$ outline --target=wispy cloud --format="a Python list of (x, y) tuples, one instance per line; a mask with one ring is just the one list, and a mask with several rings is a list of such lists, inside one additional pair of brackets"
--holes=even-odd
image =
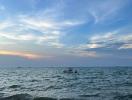
[[(18, 15), (17, 14), (16, 19), (12, 20), (11, 18), (2, 22), (0, 25), (0, 37), (2, 38), (6, 38), (6, 41), (10, 40), (17, 41), (25, 41), (26, 44), (26, 41), (33, 41), (31, 42), (40, 45), (45, 45), (55, 48), (60, 48), (64, 46), (64, 45), (60, 40), (65, 33), (65, 31), (69, 28), (83, 24), (84, 24), (84, 21), (78, 20), (74, 19), (76, 20), (67, 19), (59, 20), (59, 13), (56, 14), (56, 10), (53, 9), (53, 8), (47, 11), (47, 9), (43, 11), (38, 12), (32, 15), (33, 14), (29, 14), (23, 15), (25, 14)], [(52, 16), (51, 12), (51, 10), (53, 14), (54, 12), (54, 16)]]
[[(102, 34), (100, 32), (96, 35), (92, 35), (91, 31), (92, 27), (98, 27), (98, 23), (100, 23), (104, 22), (104, 25), (107, 26), (107, 20), (110, 20), (115, 21), (117, 20), (113, 20), (119, 13), (119, 12), (124, 6), (127, 2), (119, 2), (122, 0), (116, 0), (118, 1), (113, 0), (97, 1), (87, 1), (89, 0), (79, 1), (75, 2), (74, 0), (61, 1), (55, 2), (50, 2), (54, 4), (50, 5), (48, 1), (49, 6), (44, 7), (37, 7), (38, 0), (30, 0), (26, 2), (26, 0), (24, 2), (24, 4), (28, 2), (31, 7), (27, 9), (32, 8), (31, 12), (27, 10), (27, 12), (23, 11), (23, 13), (16, 13), (12, 14), (12, 17), (10, 14), (0, 22), (0, 45), (3, 45), (8, 48), (8, 45), (11, 45), (13, 49), (14, 48), (18, 47), (20, 42), (21, 43), (24, 49), (20, 51), (24, 51), (26, 47), (26, 49), (30, 48), (35, 45), (34, 44), (38, 46), (39, 48), (37, 49), (41, 49), (48, 48), (47, 53), (50, 48), (54, 49), (49, 51), (55, 52), (53, 51), (58, 50), (59, 53), (60, 51), (64, 50), (64, 54), (68, 52), (69, 54), (69, 51), (71, 55), (75, 55), (83, 57), (99, 57), (102, 55), (98, 53), (98, 49), (106, 49), (115, 50), (132, 49), (132, 37), (131, 33), (129, 34), (121, 34), (117, 32), (110, 32)], [(5, 51), (1, 51), (1, 55), (10, 55), (26, 57), (30, 56), (34, 58), (36, 57), (37, 59), (37, 54), (36, 56), (31, 54), (20, 52)], [(68, 36), (71, 38), (70, 36), (74, 36), (78, 38), (79, 43), (76, 43), (77, 45), (73, 46), (74, 44), (70, 41), (65, 39), (65, 33), (67, 37)], [(92, 37), (88, 37), (87, 43), (80, 43), (85, 38), (80, 37), (82, 32), (88, 33), (87, 34)], [(4, 6), (0, 6), (0, 11), (5, 9), (5, 7)], [(4, 49), (5, 48), (1, 46), (0, 49)], [(71, 4), (75, 3), (75, 5), (74, 6)], [(24, 10), (20, 8), (20, 12), (22, 10)], [(104, 29), (100, 29), (100, 31), (102, 30)], [(36, 50), (38, 53), (39, 51)], [(69, 31), (68, 35), (67, 34)], [(72, 45), (73, 47), (70, 46)]]
[(91, 51), (90, 50), (88, 51), (83, 49), (85, 48), (81, 48), (78, 46), (79, 47), (75, 46), (71, 46), (73, 47), (69, 47), (65, 48), (67, 53), (66, 54), (70, 55), (68, 54), (75, 56), (81, 57), (85, 57), (96, 58), (102, 56), (100, 55), (95, 51)]
[[(114, 18), (119, 14), (120, 10), (121, 9), (129, 2), (125, 1), (127, 2), (121, 2), (121, 0), (115, 0), (117, 1), (113, 0), (109, 0), (111, 1), (107, 0), (102, 2), (99, 1), (95, 3), (92, 4), (89, 8), (89, 13), (93, 16), (95, 23), (99, 23), (103, 22), (107, 20), (110, 20)], [(94, 6), (92, 5), (96, 5), (96, 7)]]
[(11, 25), (12, 27), (12, 23), (10, 21), (6, 20), (5, 21), (1, 21), (0, 24), (0, 30), (2, 30), (10, 27)]
[[(85, 44), (81, 44), (77, 46), (69, 47), (69, 51), (68, 52), (77, 56), (96, 58), (97, 57), (104, 57), (109, 56), (109, 57), (113, 56), (112, 53), (113, 53), (115, 57), (117, 55), (121, 53), (119, 52), (126, 52), (123, 50), (127, 49), (125, 50), (130, 49), (132, 49), (132, 34), (121, 34), (117, 32), (107, 32), (109, 33), (95, 35), (88, 38), (88, 42)], [(129, 51), (130, 50), (126, 51), (129, 52)], [(121, 57), (123, 58), (122, 55)]]
[(100, 34), (102, 35), (97, 35), (93, 36), (88, 39), (88, 43), (83, 45), (80, 45), (79, 49), (80, 48), (87, 49), (91, 50), (90, 49), (107, 48), (120, 49), (126, 49), (130, 48), (129, 49), (131, 48), (132, 40), (132, 34), (121, 34), (114, 32), (108, 32), (110, 33)]
[(132, 43), (130, 44), (124, 44), (118, 49), (132, 49)]
[(7, 44), (5, 43), (9, 44), (10, 43), (6, 41), (12, 41), (12, 44), (14, 42), (15, 43), (19, 41), (25, 42), (25, 44), (27, 40), (28, 41), (32, 43), (33, 44), (41, 45), (50, 46), (55, 48), (59, 48), (63, 47), (63, 43), (62, 45), (59, 41), (59, 33), (56, 31), (53, 32), (53, 33), (41, 35), (37, 35), (29, 33), (27, 34), (22, 34), (12, 33), (6, 32), (0, 33), (0, 38), (4, 40), (1, 40), (2, 45), (3, 44)]
[(33, 17), (35, 18), (33, 18), (29, 16), (30, 17), (21, 18), (21, 20), (24, 24), (25, 23), (26, 26), (32, 28), (41, 30), (45, 31), (43, 30), (50, 30), (48, 29), (53, 30), (55, 30), (64, 29), (68, 27), (75, 26), (85, 23), (83, 21), (71, 20), (66, 20), (58, 21), (58, 19), (50, 18), (52, 19), (49, 18), (45, 19), (44, 17), (44, 19)]
[(21, 35), (23, 34), (17, 34), (4, 32), (2, 33), (0, 33), (0, 37), (1, 37), (11, 40), (23, 41), (27, 41), (25, 40), (29, 41), (31, 40), (35, 40), (38, 39), (34, 36), (36, 35), (30, 34)]
[(76, 51), (72, 51), (71, 54), (72, 55), (83, 57), (89, 57), (93, 58), (100, 57), (100, 55), (99, 55), (94, 51), (88, 51), (78, 50), (74, 50)]

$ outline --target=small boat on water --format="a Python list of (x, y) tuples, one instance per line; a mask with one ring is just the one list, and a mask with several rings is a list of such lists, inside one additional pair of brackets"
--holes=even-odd
[(73, 73), (78, 73), (78, 71), (77, 70), (73, 70), (73, 68), (69, 68), (63, 71), (65, 73), (70, 73), (68, 74)]

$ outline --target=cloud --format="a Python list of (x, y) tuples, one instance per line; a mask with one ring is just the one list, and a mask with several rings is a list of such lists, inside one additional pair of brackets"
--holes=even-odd
[(23, 21), (21, 22), (25, 23), (23, 24), (30, 28), (42, 30), (51, 29), (57, 29), (58, 28), (56, 24), (56, 23), (50, 21), (44, 20), (46, 21), (42, 20), (34, 19), (28, 18), (25, 18), (21, 20)]
[(8, 20), (0, 22), (0, 30), (6, 29), (10, 27), (11, 25), (12, 27), (12, 23), (9, 21)]
[(16, 41), (21, 41), (26, 42), (27, 41), (31, 42), (32, 40), (32, 44), (45, 45), (57, 48), (59, 48), (63, 47), (63, 44), (59, 43), (59, 38), (58, 40), (59, 37), (57, 32), (53, 33), (55, 35), (43, 35), (39, 36), (32, 34), (19, 34), (9, 33), (3, 32), (5, 33), (0, 33), (0, 38), (2, 39), (6, 39), (0, 42), (3, 44), (8, 44), (10, 43), (6, 41), (9, 40), (7, 41), (11, 40), (10, 41), (12, 40), (12, 42), (9, 42), (13, 44), (13, 40), (15, 44)]
[(81, 48), (76, 46), (71, 46), (73, 47), (69, 47), (65, 48), (67, 53), (66, 54), (70, 55), (68, 54), (75, 56), (81, 57), (85, 57), (96, 58), (102, 56), (96, 53), (98, 52), (94, 51), (87, 51)]
[(130, 44), (124, 44), (118, 49), (132, 49), (132, 43)]
[[(15, 33), (4, 32), (2, 33), (0, 33), (0, 37), (4, 39), (4, 38), (8, 40), (22, 41), (30, 41), (37, 40), (38, 37), (34, 36), (36, 35), (30, 34), (18, 34), (14, 32)], [(6, 42), (6, 41), (5, 40), (5, 42)]]
[(55, 30), (60, 30), (65, 29), (69, 27), (77, 26), (85, 23), (83, 22), (85, 21), (73, 20), (66, 20), (68, 19), (62, 20), (57, 20), (59, 19), (52, 17), (54, 18), (43, 18), (42, 14), (40, 18), (40, 16), (38, 17), (30, 17), (32, 16), (21, 17), (21, 20), (23, 24), (30, 28), (36, 29), (44, 31)]
[[(119, 13), (120, 9), (122, 9), (128, 2), (127, 0), (124, 2), (121, 1), (123, 0), (113, 0), (97, 1), (99, 0), (91, 1), (86, 0), (75, 2), (77, 1), (71, 0), (67, 0), (65, 1), (63, 0), (63, 5), (58, 7), (54, 10), (58, 13), (58, 11), (60, 15), (65, 18), (69, 18), (79, 20), (83, 20), (87, 23), (88, 22), (92, 22), (90, 21), (97, 23), (101, 23), (105, 21), (110, 20), (116, 17)], [(60, 6), (62, 4), (61, 2)], [(74, 3), (74, 7), (73, 5)], [(51, 14), (53, 14), (52, 12)]]
[(105, 45), (104, 44), (94, 43), (90, 43), (85, 45), (80, 45), (79, 48), (83, 49), (87, 49), (87, 48), (91, 49), (104, 47)]
[[(63, 36), (67, 30), (68, 29), (76, 26), (81, 25), (85, 23), (85, 21), (76, 19), (62, 19), (60, 18), (61, 14), (61, 11), (60, 6), (58, 6), (54, 5), (54, 6), (50, 8), (46, 8), (42, 10), (35, 12), (37, 13), (32, 13), (16, 15), (15, 18), (9, 18), (3, 21), (0, 25), (0, 37), (6, 39), (5, 41), (5, 43), (7, 43), (6, 41), (11, 40), (18, 42), (16, 41), (22, 41), (26, 43), (27, 41), (31, 41), (34, 45), (34, 43), (39, 45), (43, 45), (55, 48), (60, 48), (64, 46), (64, 44), (60, 41)], [(30, 0), (31, 4), (38, 3), (34, 0)]]
[(132, 34), (121, 34), (114, 32), (111, 32), (103, 34), (93, 36), (88, 39), (88, 43), (87, 44), (83, 44), (78, 47), (84, 49), (90, 49), (88, 50), (102, 48), (106, 48), (110, 49), (110, 48), (118, 50), (119, 49), (126, 49), (130, 48), (128, 49), (132, 48)]
[(54, 31), (52, 32), (48, 34), (49, 33), (42, 35), (44, 36), (39, 37), (36, 42), (38, 43), (36, 44), (43, 45), (45, 44), (50, 47), (61, 48), (65, 45), (61, 43), (60, 40), (59, 41), (61, 34), (60, 36), (60, 32)]
[[(0, 24), (0, 37), (4, 39), (6, 44), (7, 42), (12, 40), (12, 41), (17, 43), (17, 41), (22, 41), (26, 43), (28, 41), (32, 43), (33, 44), (43, 45), (55, 48), (61, 48), (65, 45), (61, 42), (61, 39), (65, 34), (67, 30), (67, 29), (78, 26), (84, 24), (85, 24), (85, 20), (81, 19), (78, 19), (62, 18), (63, 8), (65, 7), (58, 5), (61, 4), (65, 5), (65, 2), (57, 2), (60, 3), (56, 5), (56, 2), (52, 7), (43, 9), (37, 10), (37, 12), (32, 12), (27, 14), (23, 14), (17, 15), (14, 17), (13, 15), (13, 19), (11, 18), (7, 20), (7, 19)], [(34, 7), (36, 3), (37, 5), (37, 1), (35, 0), (31, 0), (29, 1)]]
[(71, 53), (74, 53), (70, 55), (73, 55), (83, 57), (90, 57), (95, 58), (100, 56), (94, 51), (85, 51), (77, 50)]
[(99, 57), (105, 57), (107, 56), (112, 57), (113, 55), (119, 58), (120, 57), (125, 57), (127, 56), (125, 55), (130, 56), (126, 53), (131, 54), (130, 49), (132, 49), (132, 34), (123, 34), (116, 32), (107, 32), (109, 33), (94, 35), (88, 38), (88, 42), (85, 44), (79, 44), (76, 46), (71, 47), (71, 49), (69, 46), (69, 51), (72, 55), (73, 54), (77, 56), (88, 57), (94, 57), (92, 58)]
[[(109, 0), (111, 1), (107, 0), (102, 2), (99, 1), (98, 3), (98, 1), (94, 3), (90, 4), (92, 5), (88, 8), (89, 13), (93, 16), (95, 23), (100, 23), (105, 21), (110, 20), (116, 17), (116, 15), (118, 15), (120, 11), (120, 9), (122, 9), (128, 2), (129, 1), (123, 2), (120, 0), (115, 0), (117, 1), (113, 0)], [(97, 6), (92, 6), (95, 5)]]
[(13, 56), (17, 56), (26, 58), (31, 59), (38, 59), (43, 57), (41, 56), (36, 54), (30, 53), (21, 52), (11, 51), (4, 50), (0, 50), (0, 55), (4, 55)]
[[(73, 4), (73, 1), (62, 1), (63, 5), (60, 6), (61, 2), (56, 2), (60, 4), (55, 5), (57, 4), (56, 3), (50, 7), (29, 12), (29, 13), (22, 14), (13, 16), (13, 18), (11, 18), (0, 23), (0, 39), (2, 39), (0, 44), (9, 44), (9, 42), (19, 43), (17, 44), (18, 46), (20, 41), (23, 45), (30, 42), (31, 45), (35, 44), (44, 47), (61, 48), (60, 50), (67, 48), (67, 49), (71, 48), (65, 47), (64, 41), (63, 43), (62, 41), (64, 37), (65, 39), (65, 35), (68, 30), (72, 30), (72, 28), (80, 26), (85, 24), (89, 25), (89, 23), (88, 22), (94, 19), (95, 23), (97, 23), (105, 21), (105, 20), (115, 18), (116, 13), (122, 8), (125, 4), (120, 3), (120, 0), (114, 1), (115, 0), (108, 1), (110, 0), (102, 1), (103, 2), (97, 1), (98, 2), (90, 1), (78, 2), (73, 6), (68, 4)], [(107, 48), (111, 49), (110, 48), (119, 50), (120, 49), (126, 49), (131, 48), (131, 42), (132, 38), (131, 34), (122, 35), (124, 34), (113, 33), (109, 32), (104, 34), (92, 36), (88, 39), (88, 42), (83, 44), (79, 44), (75, 47), (77, 50), (72, 49), (73, 53), (79, 56), (84, 56), (95, 57), (99, 56), (98, 52), (93, 50), (96, 50), (94, 49)], [(34, 7), (36, 6), (37, 2), (38, 1), (32, 0), (30, 0), (30, 1)]]
[[(22, 41), (26, 43), (26, 41), (32, 41), (32, 43), (39, 44), (43, 44), (44, 41), (46, 43), (44, 43), (45, 45), (48, 44), (48, 47), (51, 43), (51, 46), (59, 48), (57, 47), (60, 47), (59, 44), (61, 45), (61, 43), (59, 43), (59, 39), (61, 35), (60, 36), (60, 31), (53, 30), (43, 31), (42, 31), (38, 29), (37, 30), (33, 28), (35, 30), (39, 32), (39, 31), (43, 34), (38, 35), (38, 33), (33, 33), (33, 31), (29, 28), (28, 28), (26, 24), (25, 24), (21, 26), (19, 26), (19, 24), (23, 24), (24, 23), (19, 23), (7, 21), (4, 22), (4, 20), (0, 25), (0, 34), (1, 42), (4, 43), (4, 40), (6, 44), (8, 42), (6, 41), (11, 41), (12, 39), (12, 42), (15, 41), (13, 42), (18, 41)], [(52, 44), (57, 44), (55, 45)]]

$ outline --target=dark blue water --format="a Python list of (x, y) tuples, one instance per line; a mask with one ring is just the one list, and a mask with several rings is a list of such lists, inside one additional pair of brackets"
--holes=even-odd
[(96, 67), (92, 68), (73, 68), (73, 70), (77, 70), (79, 72), (77, 73), (64, 73), (63, 71), (68, 68), (0, 68), (0, 100), (132, 100), (132, 68), (130, 67), (111, 67), (107, 68), (103, 67), (95, 68)]

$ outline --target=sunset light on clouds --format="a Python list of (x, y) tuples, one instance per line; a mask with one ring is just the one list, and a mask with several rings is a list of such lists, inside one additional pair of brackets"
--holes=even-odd
[[(24, 58), (23, 60), (27, 65), (27, 66), (31, 64), (34, 65), (34, 63), (48, 66), (52, 65), (56, 65), (69, 66), (67, 65), (77, 66), (108, 65), (116, 65), (120, 64), (127, 65), (132, 65), (131, 59), (132, 53), (132, 22), (131, 18), (132, 14), (131, 8), (132, 4), (132, 0), (101, 0), (103, 1), (97, 0), (21, 0), (23, 1), (17, 0), (0, 0), (0, 64), (5, 65), (10, 65), (9, 58), (13, 56), (12, 62), (14, 62), (13, 66), (17, 66), (15, 63), (17, 58), (20, 57)], [(21, 58), (16, 61), (21, 63)], [(27, 61), (27, 59), (31, 61), (29, 64)], [(2, 63), (6, 60), (6, 63)]]
[(30, 59), (38, 59), (42, 57), (42, 56), (30, 53), (19, 52), (9, 51), (3, 51), (5, 50), (2, 51), (1, 49), (0, 54), (0, 55), (4, 55), (13, 56), (18, 56)]

